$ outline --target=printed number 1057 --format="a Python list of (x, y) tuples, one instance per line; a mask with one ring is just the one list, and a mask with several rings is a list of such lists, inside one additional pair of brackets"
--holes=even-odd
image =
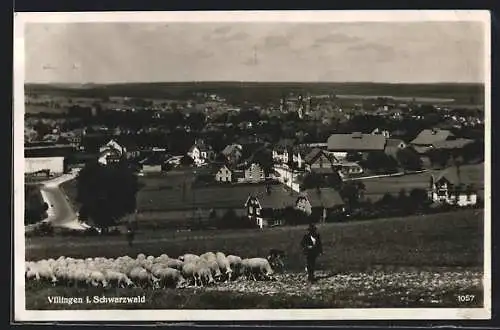
[(457, 298), (458, 302), (465, 303), (474, 301), (475, 295), (458, 295)]

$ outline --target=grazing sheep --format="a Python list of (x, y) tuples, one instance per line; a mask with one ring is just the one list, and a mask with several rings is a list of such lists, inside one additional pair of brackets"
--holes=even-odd
[(198, 286), (199, 277), (198, 276), (196, 264), (192, 262), (184, 262), (183, 266), (181, 271), (183, 276), (189, 284), (193, 284), (194, 286)]
[(184, 262), (195, 262), (201, 258), (197, 255), (191, 254), (184, 254), (184, 255), (179, 257), (179, 261), (180, 260)]
[(129, 277), (133, 282), (142, 287), (146, 287), (150, 286), (154, 288), (157, 286), (158, 280), (156, 277), (151, 274), (145, 269), (140, 267), (135, 267), (137, 268), (132, 269), (130, 273)]
[(257, 278), (272, 279), (272, 276), (274, 273), (270, 265), (268, 260), (264, 258), (251, 258), (249, 259), (243, 259), (242, 261), (243, 271), (247, 279), (251, 278), (256, 282)]
[(177, 259), (168, 259), (166, 263), (164, 264), (171, 268), (173, 268), (178, 270), (182, 270), (182, 268), (184, 264), (185, 263)]
[(135, 285), (134, 284), (130, 278), (126, 275), (120, 272), (110, 270), (106, 270), (104, 274), (108, 282), (116, 287), (124, 288), (125, 287), (132, 287)]
[(150, 271), (153, 266), (153, 262), (149, 260), (144, 260), (141, 264), (142, 267), (148, 271)]
[(206, 260), (202, 259), (197, 262), (201, 265), (200, 266), (209, 268), (213, 277), (215, 280), (219, 280), (221, 279), (223, 274), (222, 273), (216, 260)]
[(39, 275), (35, 276), (44, 282), (48, 282), (52, 283), (53, 286), (57, 283), (57, 279), (53, 272), (52, 268), (46, 264), (41, 264), (37, 265), (34, 270)]
[(212, 252), (207, 252), (201, 255), (200, 256), (201, 259), (204, 259), (209, 261), (212, 260), (216, 260), (216, 254)]
[(176, 269), (170, 268), (167, 267), (160, 270), (158, 275), (159, 281), (159, 287), (161, 288), (170, 287), (174, 287), (174, 288), (185, 283), (185, 281), (180, 271)]
[(25, 277), (27, 281), (28, 280), (34, 280), (39, 281), (41, 280), (39, 275), (36, 269), (29, 269), (26, 273)]
[(215, 281), (212, 275), (212, 272), (205, 261), (200, 261), (195, 264), (195, 271), (200, 282), (203, 287), (204, 283), (205, 285), (209, 285), (215, 283)]
[(231, 280), (232, 274), (232, 270), (230, 264), (230, 263), (226, 257), (223, 253), (218, 252), (216, 255), (216, 261), (218, 265), (223, 277), (227, 280)]
[(106, 278), (102, 272), (98, 271), (91, 271), (87, 279), (87, 283), (95, 287), (97, 287), (101, 286), (105, 289), (108, 285)]
[(233, 271), (232, 276), (233, 279), (237, 277), (242, 275), (242, 258), (238, 256), (233, 255), (229, 255), (228, 254), (227, 259), (232, 270)]

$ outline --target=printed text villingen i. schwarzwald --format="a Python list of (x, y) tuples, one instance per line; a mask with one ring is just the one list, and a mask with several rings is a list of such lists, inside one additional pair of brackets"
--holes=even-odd
[(47, 296), (49, 304), (65, 304), (69, 305), (76, 304), (130, 304), (145, 303), (146, 301), (145, 296), (121, 297), (92, 296), (78, 297)]

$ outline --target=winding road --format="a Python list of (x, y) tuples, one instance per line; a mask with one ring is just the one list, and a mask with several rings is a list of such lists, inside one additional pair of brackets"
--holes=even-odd
[(49, 206), (47, 212), (49, 217), (44, 221), (48, 222), (57, 227), (62, 227), (80, 230), (88, 229), (88, 225), (83, 224), (78, 221), (78, 216), (73, 209), (69, 201), (68, 197), (64, 194), (60, 188), (60, 185), (65, 182), (75, 178), (78, 172), (74, 170), (74, 172), (62, 175), (62, 176), (43, 182), (40, 190), (44, 200)]

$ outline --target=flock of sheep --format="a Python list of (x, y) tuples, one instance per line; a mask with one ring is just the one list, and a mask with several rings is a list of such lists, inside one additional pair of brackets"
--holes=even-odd
[(171, 287), (201, 286), (214, 284), (216, 282), (227, 282), (241, 277), (247, 280), (266, 280), (273, 279), (274, 272), (267, 258), (251, 258), (243, 259), (239, 256), (231, 255), (226, 256), (223, 252), (208, 252), (201, 255), (186, 254), (176, 258), (171, 258), (165, 254), (158, 257), (147, 256), (140, 254), (134, 259), (128, 256), (119, 257), (115, 259), (101, 257), (82, 259), (76, 259), (62, 256), (55, 260), (26, 261), (25, 266), (25, 277), (27, 281), (34, 281), (45, 284), (84, 287), (136, 287), (157, 289)]

